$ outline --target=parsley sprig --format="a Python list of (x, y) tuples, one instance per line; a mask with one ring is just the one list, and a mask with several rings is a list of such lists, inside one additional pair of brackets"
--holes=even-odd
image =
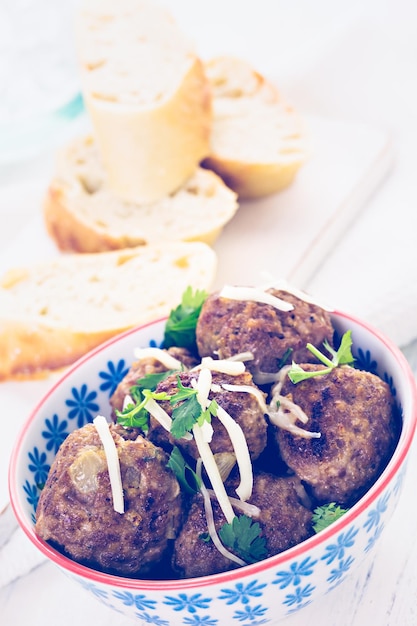
[(149, 413), (146, 408), (146, 405), (150, 398), (158, 401), (169, 400), (170, 396), (165, 392), (157, 393), (148, 389), (143, 389), (141, 392), (141, 400), (137, 404), (129, 403), (123, 411), (116, 410), (117, 422), (126, 427), (130, 427), (139, 428), (146, 433), (149, 428)]
[(195, 424), (202, 426), (204, 421), (211, 422), (211, 416), (217, 414), (217, 404), (215, 400), (211, 401), (207, 409), (203, 409), (197, 398), (197, 390), (193, 388), (189, 388), (182, 385), (180, 378), (177, 378), (178, 386), (178, 391), (174, 395), (170, 396), (170, 404), (175, 405), (172, 414), (172, 420), (171, 433), (174, 438), (178, 439), (183, 437), (188, 432), (190, 432)]
[(266, 542), (265, 538), (261, 534), (261, 529), (259, 523), (252, 520), (249, 516), (244, 515), (240, 515), (233, 518), (231, 523), (225, 523), (219, 530), (219, 536), (224, 545), (234, 553), (242, 558), (248, 564), (262, 560), (267, 555)]
[(201, 480), (193, 469), (185, 460), (181, 452), (177, 446), (174, 446), (171, 452), (167, 465), (173, 472), (184, 491), (189, 494), (195, 494), (200, 490), (201, 484)]
[(159, 401), (169, 401), (173, 408), (171, 416), (172, 420), (170, 432), (175, 439), (180, 439), (188, 432), (190, 432), (195, 424), (202, 426), (205, 421), (211, 423), (211, 417), (217, 414), (217, 402), (213, 399), (207, 408), (203, 409), (197, 398), (197, 389), (186, 387), (182, 384), (179, 376), (177, 376), (178, 391), (171, 395), (165, 392), (156, 392), (157, 384), (175, 371), (171, 370), (158, 374), (149, 374), (138, 381), (130, 390), (133, 402), (128, 404), (122, 411), (116, 409), (117, 422), (123, 426), (139, 428), (146, 433), (149, 429), (149, 413), (146, 406), (150, 398)]
[(337, 520), (349, 510), (345, 509), (338, 505), (334, 502), (317, 507), (314, 511), (312, 517), (313, 524), (313, 528), (315, 531), (317, 533), (323, 530), (333, 523)]
[(315, 377), (324, 375), (329, 373), (336, 367), (342, 365), (353, 365), (354, 359), (351, 350), (352, 345), (351, 330), (344, 332), (338, 351), (334, 350), (326, 340), (324, 346), (331, 356), (331, 359), (324, 354), (317, 348), (309, 342), (306, 346), (313, 355), (326, 366), (323, 370), (306, 371), (299, 365), (293, 362), (288, 374), (289, 379), (295, 384), (304, 380)]
[(138, 428), (146, 433), (149, 429), (149, 414), (146, 408), (146, 403), (151, 397), (156, 400), (169, 399), (169, 396), (165, 397), (155, 393), (155, 389), (159, 383), (174, 372), (174, 370), (168, 370), (163, 372), (148, 374), (138, 380), (129, 390), (132, 401), (121, 411), (117, 409), (115, 412), (118, 423), (125, 427)]
[(181, 346), (188, 349), (193, 352), (197, 351), (196, 340), (196, 330), (197, 322), (203, 305), (209, 294), (203, 290), (196, 290), (194, 293), (190, 285), (183, 293), (181, 304), (170, 312), (165, 328), (163, 344), (165, 348), (172, 346)]

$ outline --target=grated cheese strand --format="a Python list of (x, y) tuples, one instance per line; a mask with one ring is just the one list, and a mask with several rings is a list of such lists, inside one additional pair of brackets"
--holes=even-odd
[(171, 355), (165, 350), (159, 348), (153, 347), (149, 347), (145, 348), (135, 348), (134, 353), (135, 358), (140, 359), (149, 357), (153, 358), (157, 360), (169, 370), (182, 370), (183, 365), (180, 361)]
[[(226, 429), (234, 450), (240, 475), (240, 483), (236, 491), (241, 500), (246, 500), (251, 496), (253, 485), (253, 478), (252, 465), (245, 435), (239, 425), (222, 407), (218, 405), (217, 412), (217, 417)], [(197, 398), (203, 409), (206, 409), (209, 403), (209, 394), (212, 380), (211, 371), (206, 368), (201, 368), (196, 386), (197, 390)], [(204, 441), (210, 441), (207, 438), (203, 430)]]
[(231, 361), (227, 359), (214, 359), (209, 356), (207, 357), (203, 357), (201, 361), (201, 365), (198, 365), (197, 368), (201, 368), (203, 367), (213, 371), (230, 375), (235, 376), (245, 373), (245, 364), (241, 361)]
[(124, 411), (129, 405), (133, 405), (134, 403), (133, 398), (128, 394), (127, 393), (124, 397), (123, 401), (123, 405), (122, 407)]
[(196, 423), (193, 427), (193, 432), (198, 451), (220, 506), (223, 513), (228, 523), (231, 523), (235, 515), (227, 494), (218, 468), (213, 454), (209, 444), (205, 441), (200, 427)]
[(93, 422), (94, 425), (98, 433), (103, 446), (106, 458), (112, 494), (113, 506), (114, 510), (120, 514), (124, 514), (124, 500), (121, 476), (120, 463), (116, 445), (109, 429), (109, 425), (105, 417), (101, 415), (97, 415)]
[(254, 355), (251, 351), (248, 351), (239, 353), (236, 354), (231, 356), (226, 359), (228, 361), (234, 362), (235, 361), (243, 361), (243, 362), (252, 360), (254, 359)]
[(261, 390), (257, 388), (250, 385), (237, 385), (226, 383), (222, 383), (222, 387), (226, 390), (230, 391), (248, 393), (254, 396), (258, 402), (261, 409), (264, 413), (268, 413), (267, 408), (265, 401), (264, 396)]
[[(304, 423), (308, 423), (308, 417), (300, 407), (283, 396), (274, 396), (272, 404), (279, 400), (281, 406), (276, 410), (270, 410), (268, 414), (271, 422), (278, 427), (288, 431), (295, 435), (305, 438), (321, 438), (321, 432), (311, 432), (297, 426), (294, 422), (298, 419)], [(285, 407), (290, 412), (284, 412), (281, 407)]]
[(209, 396), (212, 380), (212, 375), (210, 369), (204, 367), (200, 370), (196, 385), (197, 393), (197, 399), (204, 411), (206, 409), (209, 403)]
[(240, 479), (240, 483), (236, 490), (237, 494), (241, 500), (245, 501), (249, 499), (252, 493), (253, 483), (253, 473), (251, 460), (246, 438), (240, 426), (222, 407), (218, 406), (217, 417), (226, 429), (232, 444), (236, 457), (236, 461), (239, 469)]
[(153, 417), (162, 425), (164, 429), (170, 432), (171, 427), (172, 423), (172, 419), (168, 413), (152, 398), (149, 398), (146, 403), (145, 407), (151, 415)]
[(243, 567), (247, 563), (228, 550), (222, 543), (215, 527), (214, 516), (209, 493), (202, 480), (201, 479), (201, 459), (197, 460), (196, 472), (201, 481), (201, 486), (200, 490), (202, 494), (208, 531), (214, 545), (219, 552), (228, 559)]
[(294, 309), (293, 305), (271, 294), (264, 291), (260, 288), (252, 287), (240, 287), (226, 286), (219, 292), (219, 296), (228, 299), (246, 301), (252, 301), (271, 305), (272, 306), (279, 310), (287, 312)]
[[(258, 506), (251, 504), (247, 502), (243, 502), (242, 500), (229, 496), (229, 499), (234, 509), (238, 509), (242, 513), (252, 518), (259, 518), (261, 511)], [(215, 497), (213, 490), (206, 488), (208, 493), (211, 497)]]
[(270, 281), (266, 284), (262, 285), (261, 289), (266, 289), (273, 288), (278, 290), (285, 291), (293, 295), (303, 301), (317, 306), (321, 308), (330, 312), (335, 310), (324, 303), (320, 303), (317, 299), (301, 290), (291, 285), (284, 279), (274, 279), (271, 277)]

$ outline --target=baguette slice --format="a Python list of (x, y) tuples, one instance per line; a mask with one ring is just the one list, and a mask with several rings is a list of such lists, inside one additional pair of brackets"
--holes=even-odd
[(33, 266), (9, 271), (0, 281), (0, 380), (15, 378), (27, 378), (68, 365), (104, 341), (125, 330), (168, 315), (169, 311), (181, 301), (182, 294), (187, 287), (209, 290), (216, 271), (216, 255), (210, 247), (200, 242), (182, 242), (85, 255), (63, 255), (56, 259)]
[(80, 75), (83, 95), (107, 175), (110, 188), (123, 199), (133, 202), (153, 202), (178, 189), (193, 173), (202, 158), (208, 155), (211, 123), (211, 107), (210, 90), (203, 64), (196, 54), (193, 46), (183, 34), (168, 12), (155, 3), (141, 0), (81, 0), (75, 26), (75, 44), (80, 67)]
[(229, 187), (236, 191), (240, 198), (255, 198), (278, 192), (291, 184), (307, 156), (305, 132), (300, 118), (289, 105), (283, 101), (277, 89), (245, 61), (241, 59), (223, 56), (217, 57), (206, 63), (206, 73), (211, 83), (213, 103), (213, 121), (210, 156), (203, 161), (204, 166), (218, 173)]
[(58, 157), (55, 177), (50, 186), (44, 204), (44, 218), (48, 232), (61, 250), (77, 252), (96, 252), (166, 241), (201, 241), (212, 245), (223, 227), (234, 215), (237, 209), (236, 194), (225, 185), (220, 177), (208, 170), (197, 168), (193, 176), (176, 192), (155, 203), (147, 204), (137, 204), (124, 201), (114, 195), (106, 183), (95, 142), (90, 135), (72, 142)]

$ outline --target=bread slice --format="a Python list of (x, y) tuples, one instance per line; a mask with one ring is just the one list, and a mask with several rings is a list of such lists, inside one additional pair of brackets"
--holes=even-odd
[(202, 241), (208, 244), (213, 244), (223, 227), (234, 215), (238, 206), (236, 196), (215, 173), (198, 167), (190, 179), (177, 191), (156, 202), (148, 204), (138, 204), (120, 200), (108, 187), (98, 153), (96, 143), (90, 135), (75, 140), (65, 148), (58, 157), (55, 176), (49, 188), (44, 204), (44, 218), (48, 232), (62, 251), (96, 252), (166, 241)]
[(177, 306), (186, 287), (209, 290), (216, 272), (216, 255), (210, 247), (200, 242), (180, 242), (93, 254), (67, 255), (29, 267), (9, 271), (0, 281), (0, 379), (25, 378), (66, 366), (99, 344), (122, 331), (157, 319), (168, 314), (172, 307)]
[(140, 0), (81, 0), (76, 22), (75, 38), (83, 95), (107, 175), (110, 188), (123, 199), (133, 202), (153, 202), (176, 190), (192, 175), (202, 158), (208, 155), (211, 123), (211, 106), (210, 91), (203, 64), (196, 54), (194, 47), (181, 31), (168, 12), (153, 1)]
[(255, 198), (278, 192), (291, 184), (307, 156), (306, 137), (301, 119), (288, 104), (284, 102), (276, 88), (244, 60), (226, 56), (214, 58), (206, 63), (206, 73), (211, 83), (213, 102), (213, 121), (210, 156), (203, 161), (203, 165), (218, 173), (229, 187), (236, 191), (240, 198)]

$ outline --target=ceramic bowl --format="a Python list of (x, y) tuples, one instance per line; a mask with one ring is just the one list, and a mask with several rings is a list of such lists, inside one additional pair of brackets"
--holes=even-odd
[(404, 356), (390, 341), (368, 325), (344, 313), (335, 313), (332, 318), (339, 334), (352, 329), (353, 352), (360, 366), (379, 374), (391, 387), (402, 417), (401, 435), (396, 449), (386, 469), (365, 496), (341, 518), (326, 529), (291, 549), (258, 563), (229, 572), (200, 578), (171, 581), (155, 581), (131, 579), (104, 574), (73, 562), (38, 538), (34, 531), (34, 520), (40, 485), (44, 483), (50, 466), (60, 444), (71, 431), (91, 420), (99, 413), (109, 416), (109, 397), (133, 360), (133, 348), (160, 344), (163, 337), (164, 320), (135, 329), (109, 341), (80, 360), (64, 374), (30, 415), (18, 438), (12, 456), (10, 470), (10, 493), (13, 509), (20, 525), (33, 544), (51, 561), (99, 600), (118, 612), (134, 618), (141, 624), (227, 626), (242, 623), (277, 624), (288, 614), (298, 611), (338, 585), (358, 567), (368, 553), (377, 549), (382, 533), (398, 502), (406, 468), (408, 454), (416, 426), (417, 404), (414, 378)]

